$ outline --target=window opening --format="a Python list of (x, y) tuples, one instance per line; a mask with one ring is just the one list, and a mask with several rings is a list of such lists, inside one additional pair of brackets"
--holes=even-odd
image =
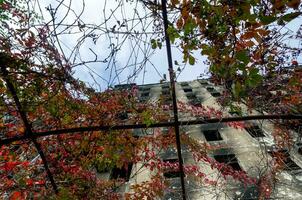
[(217, 130), (207, 130), (203, 131), (203, 133), (207, 141), (216, 141), (223, 140), (223, 138), (221, 136), (220, 132)]
[(130, 89), (134, 87), (135, 86), (137, 85), (135, 83), (131, 83), (129, 84), (123, 84), (115, 85), (114, 88), (117, 89)]
[(141, 97), (148, 97), (149, 96), (149, 92), (143, 92), (142, 94), (141, 92)]
[(168, 159), (163, 159), (163, 162), (176, 163), (178, 163), (178, 159), (176, 158), (170, 158)]
[(164, 90), (165, 89), (170, 89), (170, 86), (168, 85), (162, 85), (162, 89)]
[(182, 82), (181, 85), (182, 87), (186, 87), (190, 85), (186, 82)]
[(197, 98), (195, 94), (189, 93), (185, 95), (187, 96), (186, 97), (190, 100), (196, 99)]
[(149, 91), (151, 89), (148, 87), (141, 87), (140, 86), (139, 91), (143, 91), (141, 92), (145, 91)]
[(227, 154), (225, 155), (214, 155), (214, 159), (219, 162), (222, 163), (224, 163), (233, 168), (233, 170), (240, 171), (238, 170), (242, 170), (235, 155), (233, 154)]
[[(167, 169), (167, 171), (165, 171), (163, 175), (165, 176), (163, 177), (170, 178), (175, 178), (180, 177), (180, 171), (178, 169), (175, 171)], [(163, 159), (163, 162), (168, 162), (172, 164), (178, 163), (178, 158), (174, 158), (176, 157), (172, 158), (169, 158)]]
[(128, 113), (126, 112), (121, 112), (117, 114), (118, 119), (123, 120), (129, 119), (128, 118)]
[(214, 88), (212, 87), (208, 87), (206, 88), (208, 92), (213, 92), (214, 90)]
[(201, 99), (197, 98), (193, 99), (188, 99), (191, 101), (189, 103), (195, 106), (200, 105), (202, 103)]
[(162, 95), (170, 95), (170, 90), (162, 90)]
[(185, 93), (192, 92), (192, 88), (185, 88), (183, 89)]
[(253, 138), (258, 137), (265, 137), (265, 136), (261, 128), (257, 125), (253, 125), (251, 126), (245, 127), (245, 129)]
[[(280, 158), (281, 160), (284, 164), (284, 170), (289, 171), (299, 170), (302, 168), (296, 164), (290, 157), (290, 155), (287, 150), (281, 150), (279, 151), (271, 151), (267, 152), (273, 157), (271, 158)], [(277, 154), (280, 154), (281, 152), (281, 155), (277, 156)]]
[(133, 164), (131, 163), (128, 164), (128, 165), (121, 168), (116, 168), (118, 167), (113, 168), (110, 175), (110, 179), (125, 179), (126, 182), (129, 181), (130, 177)]
[(214, 97), (220, 97), (222, 95), (218, 92), (216, 91), (214, 92), (213, 92), (210, 94)]

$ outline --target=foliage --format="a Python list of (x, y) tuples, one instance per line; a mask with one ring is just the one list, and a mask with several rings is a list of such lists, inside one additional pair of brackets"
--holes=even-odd
[[(259, 91), (258, 87), (266, 83), (270, 83), (272, 81), (267, 79), (267, 75), (275, 77), (280, 76), (279, 69), (289, 57), (289, 55), (293, 55), (293, 60), (288, 64), (297, 63), (295, 55), (299, 54), (300, 50), (286, 46), (279, 38), (291, 37), (292, 38), (299, 37), (299, 31), (288, 36), (279, 32), (286, 25), (301, 15), (301, 0), (272, 1), (266, 0), (229, 1), (221, 0), (216, 1), (198, 0), (194, 1), (186, 0), (181, 1), (177, 0), (171, 0), (168, 7), (173, 11), (177, 13), (177, 17), (173, 18), (168, 30), (170, 40), (182, 49), (183, 57), (183, 62), (187, 62), (194, 66), (196, 58), (193, 53), (197, 51), (206, 56), (209, 63), (209, 70), (213, 78), (217, 83), (226, 85), (233, 97), (240, 99), (250, 97), (249, 101), (257, 101), (251, 98), (251, 92)], [(286, 90), (289, 91), (290, 84), (286, 84)], [(276, 87), (272, 87), (268, 92), (272, 90), (276, 90)], [(295, 97), (300, 96), (296, 92)]]
[[(136, 88), (121, 90), (108, 89), (102, 92), (96, 92), (72, 76), (72, 66), (53, 41), (53, 34), (48, 24), (33, 26), (32, 22), (40, 20), (33, 11), (23, 12), (22, 1), (15, 3), (1, 0), (0, 21), (2, 29), (0, 33), (0, 106), (1, 120), (0, 124), (1, 136), (6, 139), (26, 136), (27, 140), (19, 140), (7, 145), (2, 145), (0, 152), (0, 197), (7, 197), (11, 199), (32, 199), (39, 198), (62, 199), (122, 199), (119, 189), (125, 185), (126, 179), (118, 177), (111, 180), (101, 177), (113, 170), (124, 170), (127, 174), (130, 165), (140, 164), (154, 174), (150, 180), (130, 186), (131, 192), (125, 194), (125, 199), (153, 199), (163, 195), (168, 184), (162, 174), (166, 172), (179, 170), (178, 163), (165, 162), (159, 156), (166, 149), (176, 149), (174, 130), (170, 128), (166, 134), (160, 129), (142, 129), (142, 134), (138, 136), (133, 134), (132, 130), (113, 130), (115, 126), (122, 124), (144, 124), (148, 127), (156, 123), (170, 120), (171, 107), (163, 101), (157, 103), (139, 102)], [(172, 43), (180, 39), (185, 61), (192, 65), (197, 61), (192, 52), (199, 49), (209, 58), (214, 79), (235, 80), (234, 95), (240, 97), (247, 93), (249, 89), (258, 87), (263, 80), (261, 73), (263, 63), (267, 69), (276, 67), (275, 58), (277, 49), (270, 49), (265, 40), (272, 32), (264, 27), (276, 21), (288, 22), (299, 15), (298, 11), (291, 13), (284, 13), (286, 8), (298, 8), (300, 1), (292, 1), (269, 4), (271, 10), (267, 10), (257, 1), (238, 2), (218, 1), (216, 5), (207, 1), (175, 1), (170, 2), (170, 8), (177, 8), (181, 11), (175, 27), (170, 26), (168, 31)], [(203, 185), (217, 186), (218, 182), (209, 178), (197, 164), (203, 163), (220, 172), (224, 179), (231, 178), (244, 184), (257, 184), (265, 190), (271, 186), (267, 180), (270, 174), (260, 177), (259, 183), (243, 171), (235, 171), (227, 165), (218, 162), (207, 155), (220, 146), (209, 146), (194, 139), (183, 133), (181, 139), (192, 155), (196, 164), (183, 166), (187, 177), (194, 177), (195, 181)], [(193, 118), (223, 118), (223, 113), (211, 107), (194, 106), (178, 102), (180, 112), (187, 113)], [(280, 148), (291, 145), (290, 135), (278, 127), (273, 135)], [(59, 189), (58, 194), (53, 193), (49, 174), (45, 173), (46, 162)], [(110, 126), (112, 130), (74, 131), (73, 128), (93, 127)], [(299, 77), (295, 74), (290, 81), (293, 91), (299, 91)], [(293, 94), (283, 100), (290, 104), (299, 104), (300, 100)], [(151, 40), (153, 49), (162, 47), (161, 39)], [(232, 122), (226, 125), (237, 128), (243, 128), (244, 124)], [(278, 161), (271, 173), (275, 175), (282, 166)], [(59, 130), (71, 129), (69, 133), (59, 134)], [(272, 59), (271, 63), (264, 63), (263, 58)], [(45, 153), (45, 164), (40, 149)], [(40, 135), (51, 130), (50, 135)]]

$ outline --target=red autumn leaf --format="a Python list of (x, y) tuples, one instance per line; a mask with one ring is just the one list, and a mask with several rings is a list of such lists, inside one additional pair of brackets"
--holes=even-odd
[(22, 198), (22, 193), (18, 191), (14, 191), (16, 192), (13, 192), (9, 199), (10, 200), (20, 200), (25, 198)]

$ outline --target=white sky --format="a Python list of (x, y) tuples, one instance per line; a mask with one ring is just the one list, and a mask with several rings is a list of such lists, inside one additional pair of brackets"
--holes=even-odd
[[(113, 68), (118, 72), (111, 71), (112, 61), (109, 65), (109, 69), (105, 70), (109, 63), (91, 63), (87, 66), (78, 66), (74, 68), (75, 73), (74, 76), (96, 87), (106, 88), (107, 86), (121, 83), (134, 82), (142, 84), (159, 82), (162, 78), (163, 74), (167, 74), (167, 78), (169, 78), (166, 54), (166, 48), (164, 44), (161, 50), (157, 49), (155, 51), (151, 48), (150, 43), (151, 37), (155, 39), (156, 35), (135, 35), (131, 38), (129, 35), (115, 34), (111, 34), (113, 43), (117, 44), (124, 40), (125, 41), (116, 55), (115, 63)], [(79, 20), (81, 24), (98, 24), (100, 29), (110, 28), (116, 25), (115, 30), (118, 30), (118, 21), (121, 25), (123, 19), (129, 19), (138, 18), (144, 16), (149, 10), (144, 8), (140, 2), (136, 7), (136, 2), (130, 3), (125, 0), (120, 1), (110, 0), (85, 0), (85, 8), (83, 13)], [(102, 34), (95, 45), (92, 40), (88, 37), (82, 45), (76, 58), (78, 63), (80, 58), (84, 61), (94, 60), (95, 57), (94, 52), (102, 60), (106, 58), (110, 52), (109, 48), (110, 44), (108, 36), (101, 31), (95, 31), (96, 34)], [(197, 61), (194, 66), (181, 66), (182, 71), (177, 78), (178, 81), (192, 80), (197, 78), (200, 74), (205, 72), (206, 68), (203, 62), (206, 59), (196, 53)], [(71, 50), (78, 42), (79, 38), (83, 36), (85, 32), (80, 32), (78, 27), (77, 26), (67, 31), (78, 32), (77, 34), (66, 34), (59, 37), (60, 42), (64, 52), (67, 57), (71, 54)], [(128, 27), (121, 27), (120, 31), (142, 32), (143, 29), (148, 32), (152, 32), (152, 22), (153, 18), (150, 17), (141, 24), (137, 19), (133, 24), (128, 22)], [(59, 3), (54, 0), (45, 0), (41, 6), (44, 10), (43, 14), (46, 21), (50, 19), (50, 15), (45, 8), (51, 4), (54, 9)], [(75, 13), (80, 13), (83, 7), (83, 2), (79, 0), (72, 0), (71, 7)], [(59, 22), (67, 12), (67, 8), (62, 5), (57, 12), (56, 18), (56, 22)], [(173, 56), (173, 61), (176, 60), (181, 64), (182, 58), (182, 53), (174, 47), (172, 52)], [(67, 24), (74, 22), (76, 16), (70, 11), (62, 23)], [(129, 78), (138, 68), (142, 68), (135, 77)], [(104, 15), (107, 17), (112, 14), (111, 18), (104, 23), (105, 19)], [(148, 60), (146, 60), (143, 52), (147, 53)], [(94, 78), (99, 85), (96, 85), (91, 75), (92, 74)], [(71, 0), (65, 0), (64, 3), (69, 4)], [(117, 5), (122, 5), (116, 11)], [(138, 63), (146, 61), (143, 65)], [(139, 11), (135, 13), (135, 7)], [(88, 30), (85, 34), (89, 34)], [(140, 43), (137, 46), (136, 42)], [(174, 66), (176, 71), (177, 66)], [(115, 74), (118, 73), (118, 78)], [(104, 13), (104, 7), (106, 8)]]
[[(152, 25), (153, 16), (147, 19), (137, 20), (151, 12), (139, 3), (137, 5), (135, 0), (132, 3), (128, 0), (64, 0), (65, 5), (60, 6), (56, 16), (56, 22), (62, 21), (63, 24), (71, 24), (77, 18), (72, 12), (80, 13), (84, 7), (84, 11), (80, 18), (75, 21), (83, 24), (97, 24), (99, 29), (94, 32), (99, 37), (95, 45), (91, 38), (86, 38), (78, 50), (77, 56), (71, 51), (83, 36), (91, 34), (85, 26), (80, 32), (77, 22), (72, 29), (65, 30), (63, 35), (60, 36), (59, 39), (66, 57), (71, 56), (71, 62), (74, 58), (77, 64), (82, 61), (90, 61), (95, 59), (95, 53), (99, 60), (103, 60), (111, 53), (110, 48), (118, 48), (119, 50), (115, 55), (115, 60), (110, 60), (106, 63), (90, 63), (85, 66), (81, 65), (74, 68), (74, 76), (82, 80), (99, 89), (103, 89), (116, 84), (131, 82), (135, 82), (139, 84), (154, 83), (159, 82), (163, 74), (167, 74), (169, 80), (166, 52), (164, 42), (161, 50), (157, 49), (155, 51), (151, 49), (150, 42), (151, 38), (156, 38), (156, 35), (146, 35), (138, 34), (130, 36), (129, 34), (104, 34), (104, 30), (115, 26), (115, 31), (128, 32), (153, 32)], [(201, 73), (205, 73), (208, 66), (204, 64), (205, 58), (196, 52), (195, 54), (197, 59), (195, 66), (181, 66), (182, 71), (177, 78), (178, 81), (183, 81), (196, 79)], [(58, 1), (54, 0), (44, 0), (41, 6), (45, 20), (49, 20), (51, 15), (44, 9), (50, 5), (54, 8), (58, 5)], [(180, 64), (182, 60), (182, 52), (175, 48), (172, 51), (173, 61), (177, 60)], [(297, 31), (301, 22), (301, 17), (293, 21), (288, 27), (294, 31)], [(292, 46), (301, 47), (301, 42), (294, 39), (286, 42)], [(132, 22), (125, 23), (125, 26), (120, 26), (125, 18), (128, 20), (133, 18), (138, 19)], [(68, 11), (67, 7), (69, 3), (72, 10)], [(130, 77), (137, 70), (139, 71), (135, 76)], [(115, 45), (110, 47), (110, 39)], [(124, 41), (121, 46), (116, 46), (122, 42), (120, 41)], [(146, 55), (149, 59), (144, 59)], [(174, 66), (175, 71), (178, 66)], [(78, 32), (75, 34), (68, 34), (71, 33)], [(64, 15), (68, 12), (67, 16)]]

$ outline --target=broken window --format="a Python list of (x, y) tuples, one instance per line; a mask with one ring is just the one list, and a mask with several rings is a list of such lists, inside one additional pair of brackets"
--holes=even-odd
[(167, 90), (162, 90), (162, 95), (170, 95), (170, 90), (166, 89)]
[(208, 87), (206, 88), (208, 92), (213, 92), (214, 90), (214, 88), (212, 87)]
[(163, 85), (162, 84), (161, 89), (165, 90), (163, 89), (169, 90), (170, 88), (170, 86), (166, 84), (167, 85)]
[(253, 138), (258, 137), (265, 137), (265, 136), (261, 128), (257, 125), (253, 125), (245, 127), (245, 129)]
[(168, 171), (164, 172), (164, 177), (167, 178), (176, 178), (181, 176), (181, 175), (180, 171)]
[(219, 92), (215, 91), (210, 93), (212, 94), (211, 95), (214, 97), (220, 97), (221, 95)]
[(113, 168), (110, 175), (110, 179), (124, 179), (126, 182), (129, 181), (130, 177), (133, 164), (132, 163), (128, 163), (128, 165), (121, 168), (116, 168), (118, 167)]
[(219, 162), (222, 163), (226, 164), (231, 167), (232, 167), (234, 171), (235, 170), (237, 171), (242, 170), (235, 155), (233, 154), (228, 154), (224, 155), (214, 155), (214, 159)]
[(128, 114), (125, 110), (124, 112), (121, 112), (117, 114), (117, 118), (121, 120), (124, 120), (128, 119)]
[(183, 89), (185, 93), (192, 92), (192, 88), (185, 88)]
[(197, 98), (195, 94), (189, 93), (185, 95), (187, 96), (186, 97), (190, 100), (196, 99)]
[(148, 97), (149, 96), (149, 92), (143, 92), (142, 94), (141, 92), (141, 97)]
[(267, 152), (274, 158), (277, 159), (281, 159), (281, 160), (284, 165), (284, 170), (289, 171), (299, 170), (301, 169), (300, 166), (297, 165), (290, 157), (290, 155), (288, 151), (286, 150), (282, 150), (278, 151), (271, 151)]
[(150, 87), (141, 87), (140, 86), (139, 91), (143, 91), (141, 92), (145, 91), (145, 92), (150, 90)]
[(198, 99), (195, 95), (196, 98), (190, 99), (191, 98), (187, 98), (191, 101), (188, 102), (192, 105), (197, 106), (201, 104), (202, 102), (202, 101), (199, 97)]
[[(169, 170), (165, 171), (163, 175), (164, 175), (165, 178), (175, 178), (180, 177), (180, 172), (178, 168), (176, 171), (171, 169), (172, 170)], [(173, 164), (178, 163), (178, 159), (176, 158), (170, 158), (166, 159), (163, 159), (163, 162), (168, 162)]]
[(203, 131), (203, 133), (207, 141), (216, 141), (223, 140), (223, 138), (221, 136), (220, 132), (217, 130), (207, 130)]

